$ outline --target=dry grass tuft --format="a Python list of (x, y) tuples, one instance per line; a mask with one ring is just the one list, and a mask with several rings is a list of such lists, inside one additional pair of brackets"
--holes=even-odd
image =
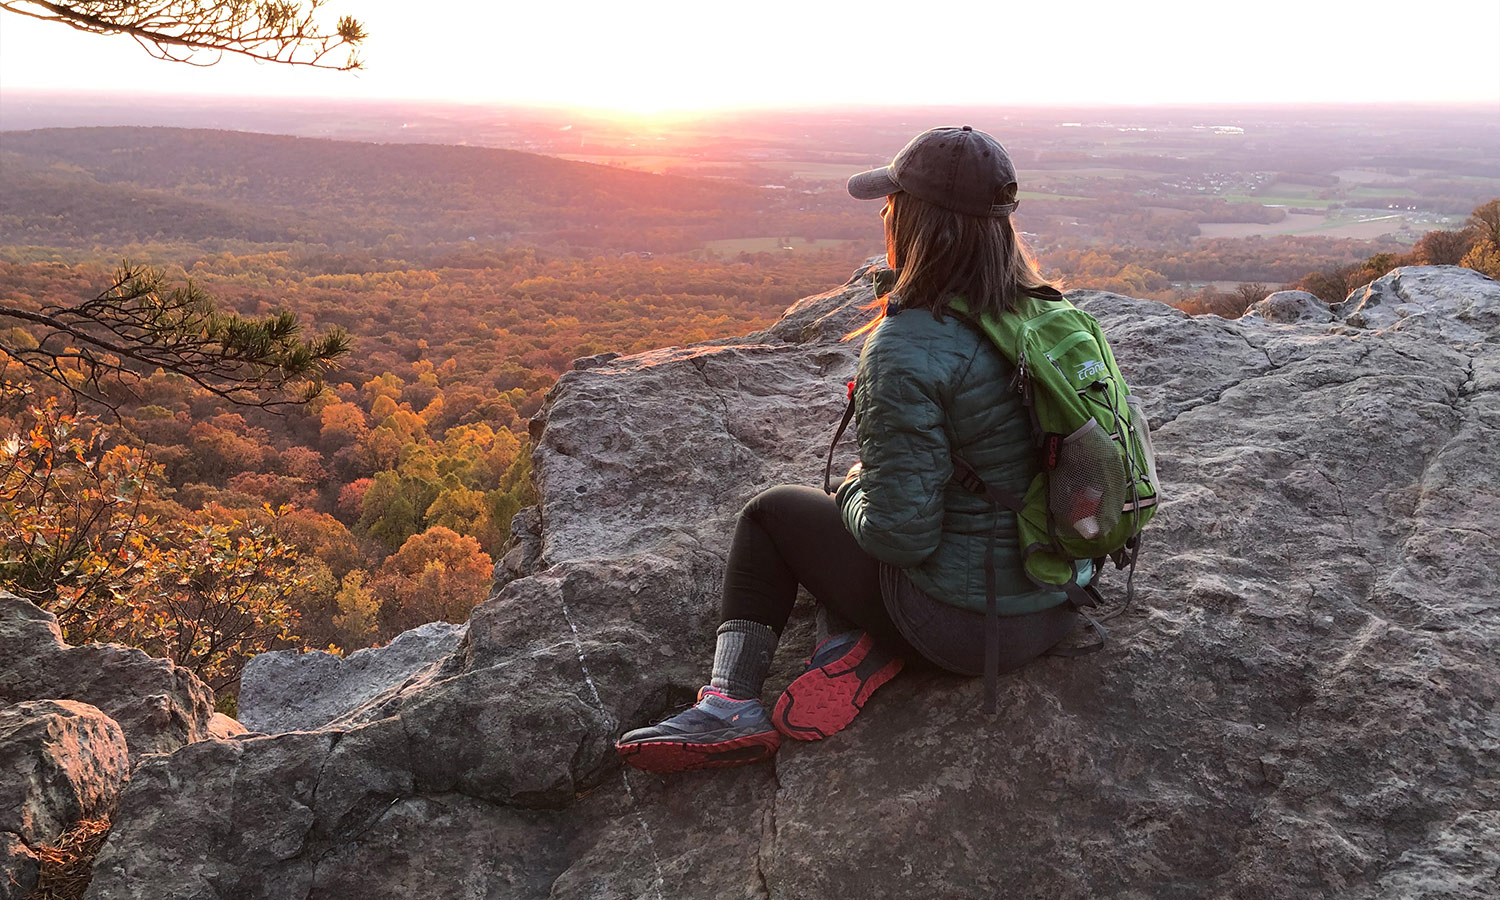
[(81, 900), (91, 880), (93, 862), (109, 833), (112, 822), (107, 818), (84, 819), (61, 836), (56, 844), (43, 846), (37, 853), (40, 861), (40, 876), (37, 888), (30, 900)]

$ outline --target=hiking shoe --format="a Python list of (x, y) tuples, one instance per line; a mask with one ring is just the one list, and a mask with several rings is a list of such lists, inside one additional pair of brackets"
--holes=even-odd
[(901, 671), (903, 660), (881, 650), (866, 632), (855, 630), (826, 639), (815, 651), (806, 671), (789, 685), (775, 705), (770, 721), (783, 735), (798, 740), (817, 740), (831, 736), (850, 724), (873, 692)]
[(629, 731), (616, 742), (616, 750), (627, 764), (643, 771), (665, 773), (743, 765), (767, 759), (777, 751), (781, 740), (759, 699), (735, 700), (707, 686), (699, 690), (697, 704), (655, 725)]

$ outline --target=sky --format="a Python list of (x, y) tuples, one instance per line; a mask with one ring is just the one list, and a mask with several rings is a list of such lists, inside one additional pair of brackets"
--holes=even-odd
[(103, 96), (138, 93), (428, 99), (505, 105), (566, 106), (633, 114), (743, 108), (962, 105), (1092, 105), (1349, 103), (1482, 104), (1500, 111), (1500, 0), (1264, 0), (1224, 5), (1193, 0), (1063, 0), (1022, 4), (993, 0), (863, 0), (759, 0), (755, 3), (437, 0), (328, 0), (329, 14), (355, 13), (370, 35), (359, 53), (368, 67), (357, 75), (269, 65), (231, 57), (208, 69), (154, 61), (128, 37), (90, 35), (0, 10), (0, 91), (75, 90)]

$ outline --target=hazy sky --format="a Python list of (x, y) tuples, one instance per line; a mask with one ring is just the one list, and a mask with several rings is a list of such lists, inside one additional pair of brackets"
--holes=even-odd
[(361, 52), (368, 69), (356, 75), (266, 65), (233, 58), (205, 70), (151, 60), (128, 36), (97, 37), (0, 11), (0, 90), (53, 88), (112, 93), (132, 91), (416, 98), (593, 107), (631, 112), (785, 105), (1112, 104), (1298, 102), (1486, 103), (1500, 111), (1500, 0), (1275, 0), (1230, 4), (1185, 0), (1013, 2), (764, 0), (752, 3), (469, 0), (330, 0), (330, 11), (356, 13), (371, 35)]

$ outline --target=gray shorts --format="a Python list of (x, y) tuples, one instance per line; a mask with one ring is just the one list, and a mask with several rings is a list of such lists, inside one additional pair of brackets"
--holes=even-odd
[[(984, 662), (985, 615), (941, 602), (927, 595), (913, 584), (900, 568), (882, 563), (880, 567), (880, 585), (886, 609), (902, 635), (925, 658), (941, 668), (957, 674), (976, 676), (983, 675)], [(1074, 631), (1079, 618), (1069, 603), (1065, 602), (1057, 606), (1027, 614), (999, 617), (999, 671), (1003, 673), (1017, 668), (1047, 651)]]

